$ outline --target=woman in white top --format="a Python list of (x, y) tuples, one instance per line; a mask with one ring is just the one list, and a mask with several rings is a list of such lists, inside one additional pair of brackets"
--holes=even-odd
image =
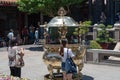
[(67, 43), (68, 43), (67, 39), (63, 39), (65, 40), (62, 40), (62, 46), (60, 50), (60, 54), (62, 57), (62, 62), (61, 66), (63, 73), (63, 80), (72, 80), (72, 73), (66, 73), (65, 67), (65, 63), (67, 58), (67, 55), (71, 57), (74, 57), (74, 55), (71, 49), (67, 48)]
[(35, 39), (34, 44), (38, 43), (38, 42), (39, 38), (38, 40), (39, 36), (38, 28), (36, 28), (35, 33)]
[(10, 29), (10, 31), (7, 36), (9, 40), (8, 42), (8, 46), (10, 46), (11, 42), (11, 41), (14, 37), (14, 34), (12, 29)]

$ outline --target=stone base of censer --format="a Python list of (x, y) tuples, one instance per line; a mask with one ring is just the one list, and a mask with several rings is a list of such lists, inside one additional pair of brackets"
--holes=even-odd
[[(44, 80), (59, 80), (63, 80), (63, 76), (62, 73), (53, 73), (53, 78), (51, 79), (50, 74), (46, 74), (44, 77)], [(74, 74), (73, 76), (73, 80), (82, 80), (82, 73), (77, 73), (79, 74)]]

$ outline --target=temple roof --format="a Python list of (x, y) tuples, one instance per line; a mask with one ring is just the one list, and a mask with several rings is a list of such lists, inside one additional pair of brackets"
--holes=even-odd
[(17, 1), (18, 0), (0, 0), (0, 4), (15, 4)]

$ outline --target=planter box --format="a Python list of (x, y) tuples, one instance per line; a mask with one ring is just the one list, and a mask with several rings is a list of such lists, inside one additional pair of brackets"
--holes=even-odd
[(109, 43), (99, 43), (103, 50), (104, 49), (108, 49)]
[(116, 43), (110, 43), (108, 47), (108, 49), (113, 50), (114, 50), (114, 49), (116, 45)]

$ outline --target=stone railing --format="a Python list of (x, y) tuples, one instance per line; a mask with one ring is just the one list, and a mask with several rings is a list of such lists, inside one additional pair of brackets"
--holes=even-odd
[(99, 63), (100, 62), (104, 59), (104, 56), (120, 56), (120, 51), (118, 50), (112, 50), (98, 49), (87, 49), (87, 52), (85, 56), (85, 62)]
[[(114, 32), (113, 37), (114, 38), (116, 42), (120, 41), (120, 23), (115, 23), (113, 27), (113, 28), (107, 30), (110, 31)], [(97, 31), (101, 28), (98, 28), (98, 24), (94, 24), (93, 31), (93, 40), (96, 40), (97, 36)]]

